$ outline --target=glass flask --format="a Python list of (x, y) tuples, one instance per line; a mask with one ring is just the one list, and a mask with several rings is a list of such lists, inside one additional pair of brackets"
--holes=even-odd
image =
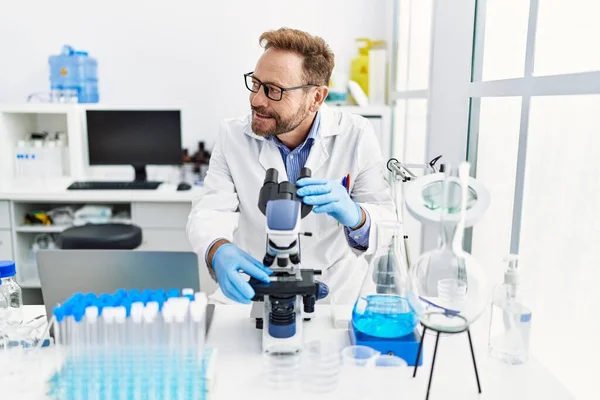
[(403, 237), (400, 222), (382, 222), (376, 224), (377, 233), (376, 238), (376, 250), (370, 262), (368, 271), (364, 279), (352, 313), (352, 324), (357, 336), (362, 340), (377, 339), (390, 339), (402, 337), (414, 332), (417, 322), (417, 318), (407, 298), (406, 290), (408, 277), (401, 249)]
[[(444, 179), (436, 184), (441, 191), (438, 196), (432, 196), (431, 188), (424, 188), (421, 198), (423, 202), (430, 203), (426, 207), (440, 211), (439, 236), (439, 247), (423, 254), (411, 268), (409, 275), (409, 300), (421, 323), (428, 328), (441, 332), (452, 333), (462, 332), (483, 313), (488, 302), (489, 293), (483, 268), (474, 257), (463, 249), (463, 241), (466, 213), (476, 195), (469, 189), (469, 163), (462, 163), (458, 169), (447, 168)], [(440, 204), (430, 204), (434, 201)], [(460, 218), (455, 218), (458, 212)]]

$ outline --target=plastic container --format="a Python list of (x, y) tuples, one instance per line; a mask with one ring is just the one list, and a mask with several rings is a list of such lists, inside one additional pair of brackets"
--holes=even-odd
[(22, 291), (15, 278), (16, 274), (16, 269), (14, 261), (0, 261), (0, 294), (6, 301), (0, 301), (0, 306), (4, 306), (0, 310), (0, 327), (8, 325), (18, 325), (22, 323), (23, 319), (23, 312)]
[(365, 94), (369, 94), (369, 51), (371, 47), (371, 40), (367, 38), (357, 38), (356, 42), (358, 49), (358, 55), (352, 59), (351, 66), (350, 80), (357, 83)]
[(29, 146), (25, 140), (19, 140), (15, 149), (15, 153), (14, 178), (22, 178), (26, 177), (26, 168), (27, 166), (25, 162), (25, 158), (29, 153)]
[(376, 105), (382, 105), (386, 104), (387, 98), (387, 55), (386, 42), (382, 40), (377, 40), (372, 42), (368, 54), (369, 63), (368, 76), (368, 92), (366, 92), (369, 100), (369, 104)]
[(376, 359), (381, 353), (371, 348), (366, 346), (359, 346), (348, 346), (344, 348), (341, 352), (342, 359), (344, 366), (369, 367), (374, 367)]
[(408, 380), (411, 375), (407, 363), (404, 359), (393, 355), (384, 354), (379, 356), (375, 360), (375, 370), (373, 386), (377, 388), (385, 388), (390, 382), (394, 382), (394, 384), (399, 390), (403, 390), (402, 385)]
[(59, 55), (54, 55), (49, 57), (50, 72), (50, 85), (52, 101), (66, 103), (76, 102), (83, 103), (95, 103), (99, 102), (97, 68), (97, 61), (86, 52), (74, 50), (71, 46), (65, 45)]
[(348, 82), (349, 78), (347, 73), (337, 72), (339, 71), (333, 70), (329, 86), (329, 92), (327, 97), (325, 100), (328, 104), (337, 105), (342, 105), (347, 103), (348, 99)]
[(348, 346), (343, 349), (341, 353), (342, 357), (342, 370), (339, 384), (342, 393), (337, 397), (341, 398), (356, 400), (363, 400), (371, 397), (374, 387), (373, 385), (376, 359), (381, 353), (367, 346)]

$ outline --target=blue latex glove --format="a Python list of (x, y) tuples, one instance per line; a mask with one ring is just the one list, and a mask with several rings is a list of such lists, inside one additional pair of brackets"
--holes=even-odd
[(247, 253), (231, 243), (227, 243), (220, 246), (216, 251), (212, 260), (212, 265), (217, 277), (218, 282), (222, 291), (227, 297), (240, 303), (249, 304), (256, 293), (249, 284), (239, 273), (241, 271), (257, 279), (267, 283), (270, 282), (269, 276), (273, 272)]
[(352, 228), (356, 227), (362, 221), (362, 213), (361, 209), (350, 197), (345, 187), (338, 181), (333, 181), (314, 178), (302, 178), (295, 184), (301, 188), (296, 191), (298, 196), (303, 197), (302, 201), (306, 204), (315, 206), (312, 212), (319, 213), (326, 213), (334, 218), (343, 225)]

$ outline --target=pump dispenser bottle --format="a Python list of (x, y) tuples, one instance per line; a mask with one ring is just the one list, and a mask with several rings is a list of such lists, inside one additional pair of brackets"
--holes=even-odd
[(490, 356), (512, 365), (522, 364), (528, 361), (532, 311), (522, 304), (519, 281), (518, 257), (512, 254), (504, 259), (507, 264), (504, 274), (504, 283), (496, 286), (492, 293), (492, 305), (489, 342), (488, 346)]

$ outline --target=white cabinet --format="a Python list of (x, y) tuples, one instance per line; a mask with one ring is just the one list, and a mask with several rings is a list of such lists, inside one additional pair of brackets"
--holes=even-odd
[(11, 225), (10, 215), (9, 210), (9, 203), (6, 201), (0, 201), (0, 229), (10, 229)]
[(341, 110), (339, 111), (360, 115), (369, 120), (373, 127), (375, 134), (378, 139), (381, 148), (383, 159), (387, 162), (391, 155), (391, 107), (383, 105), (381, 106), (368, 106), (364, 107), (352, 106), (342, 106), (332, 107), (330, 108)]
[(142, 228), (142, 244), (136, 249), (139, 250), (168, 251), (192, 251), (185, 230), (179, 229), (154, 229)]
[(11, 232), (10, 230), (0, 230), (0, 260), (14, 260), (13, 255), (12, 245)]
[(191, 202), (181, 203), (164, 203), (142, 202), (132, 204), (132, 219), (133, 223), (143, 228), (168, 228), (185, 229), (187, 222), (188, 216), (191, 210)]

